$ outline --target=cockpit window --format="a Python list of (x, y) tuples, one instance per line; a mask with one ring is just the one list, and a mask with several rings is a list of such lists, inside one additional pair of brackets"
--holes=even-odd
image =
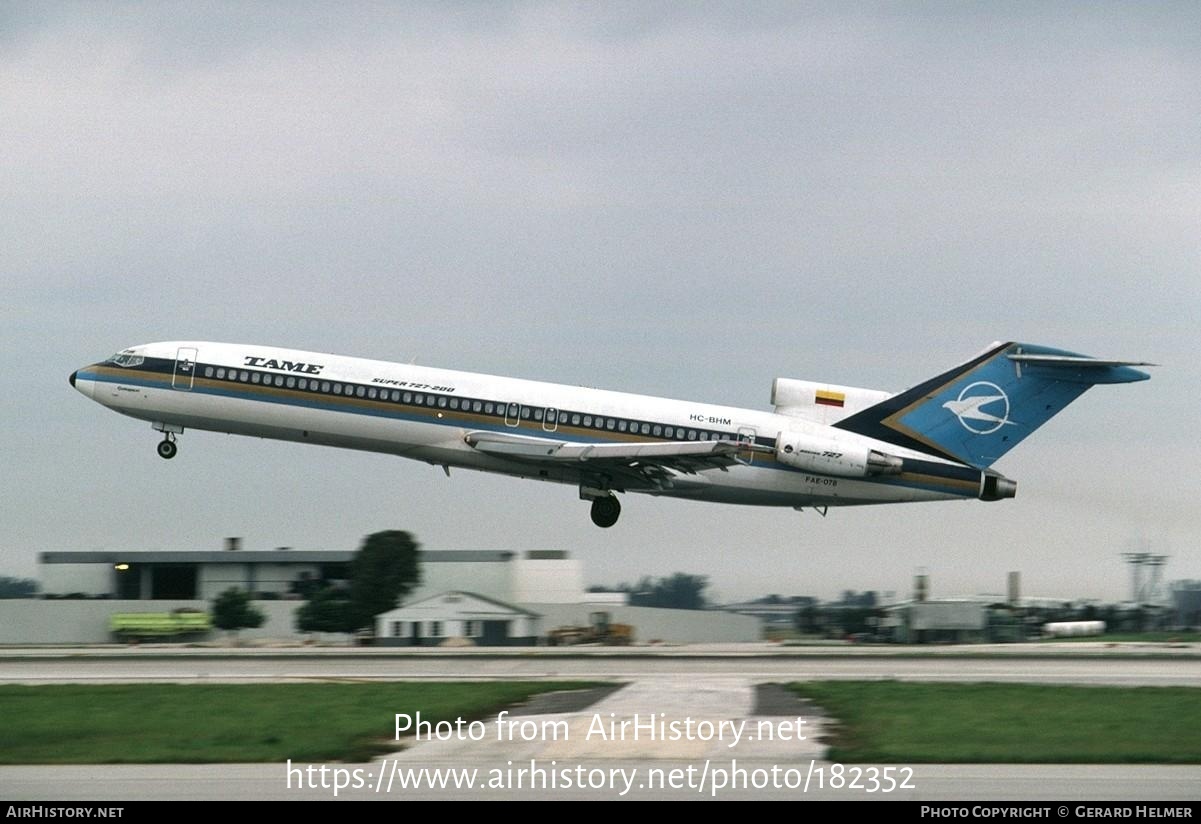
[(135, 367), (144, 363), (144, 356), (135, 353), (134, 350), (125, 350), (110, 357), (106, 362), (112, 364), (123, 367)]

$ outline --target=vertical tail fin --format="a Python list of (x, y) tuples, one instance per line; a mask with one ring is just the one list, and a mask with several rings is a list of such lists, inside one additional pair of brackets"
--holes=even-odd
[(1134, 382), (1149, 379), (1149, 374), (1130, 367), (1154, 365), (1141, 362), (1101, 360), (1052, 348), (1011, 342), (994, 344), (981, 354), (959, 366), (835, 424), (836, 427), (901, 446), (937, 455), (982, 469), (988, 467), (1094, 384)]

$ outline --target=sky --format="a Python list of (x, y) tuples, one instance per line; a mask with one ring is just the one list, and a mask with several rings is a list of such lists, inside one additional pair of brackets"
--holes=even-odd
[[(1201, 578), (1201, 450), (1192, 420), (1201, 364), (1201, 6), (1194, 3), (411, 3), (0, 3), (0, 376), (0, 574), (35, 578), (40, 550), (221, 548), (224, 536), (242, 536), (246, 548), (354, 549), (369, 532), (406, 528), (428, 549), (562, 549), (583, 560), (587, 584), (612, 584), (681, 571), (710, 578), (709, 598), (727, 601), (769, 594), (835, 597), (847, 588), (910, 595), (914, 573), (927, 573), (933, 597), (1004, 592), (1006, 572), (1021, 571), (1023, 595), (1120, 600), (1131, 592), (1123, 551), (1169, 555), (1165, 579)], [(575, 488), (437, 468), (395, 457), (187, 431), (174, 461), (158, 459), (150, 426), (105, 410), (68, 387), (70, 372), (138, 342), (188, 339), (259, 343), (764, 409), (777, 375), (899, 392), (1003, 339), (1157, 363), (1151, 382), (1093, 389), (995, 466), (1019, 483), (1017, 499), (805, 511), (716, 505), (628, 495), (617, 527), (596, 529)]]

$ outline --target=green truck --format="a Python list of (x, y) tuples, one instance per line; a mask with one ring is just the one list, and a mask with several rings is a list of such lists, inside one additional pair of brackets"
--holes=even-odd
[(212, 623), (209, 615), (203, 611), (178, 610), (170, 612), (146, 613), (115, 613), (110, 618), (110, 630), (118, 641), (129, 641), (141, 639), (160, 639), (207, 633), (212, 629)]

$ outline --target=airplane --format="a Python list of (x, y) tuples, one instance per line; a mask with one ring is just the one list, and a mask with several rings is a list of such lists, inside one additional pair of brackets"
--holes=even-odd
[(812, 508), (824, 516), (829, 507), (958, 499), (1002, 500), (1016, 496), (1016, 482), (991, 469), (992, 464), (1094, 384), (1139, 382), (1151, 376), (1133, 367), (1155, 364), (1099, 359), (1038, 345), (1000, 341), (955, 367), (899, 393), (776, 377), (771, 391), (772, 412), (263, 346), (176, 340), (135, 346), (71, 373), (69, 383), (82, 394), (119, 413), (150, 422), (163, 436), (156, 449), (163, 459), (176, 457), (178, 436), (188, 428), (394, 454), (439, 466), (472, 469), (577, 486), (596, 526), (613, 527), (622, 511), (617, 493), (640, 493), (722, 503)]

